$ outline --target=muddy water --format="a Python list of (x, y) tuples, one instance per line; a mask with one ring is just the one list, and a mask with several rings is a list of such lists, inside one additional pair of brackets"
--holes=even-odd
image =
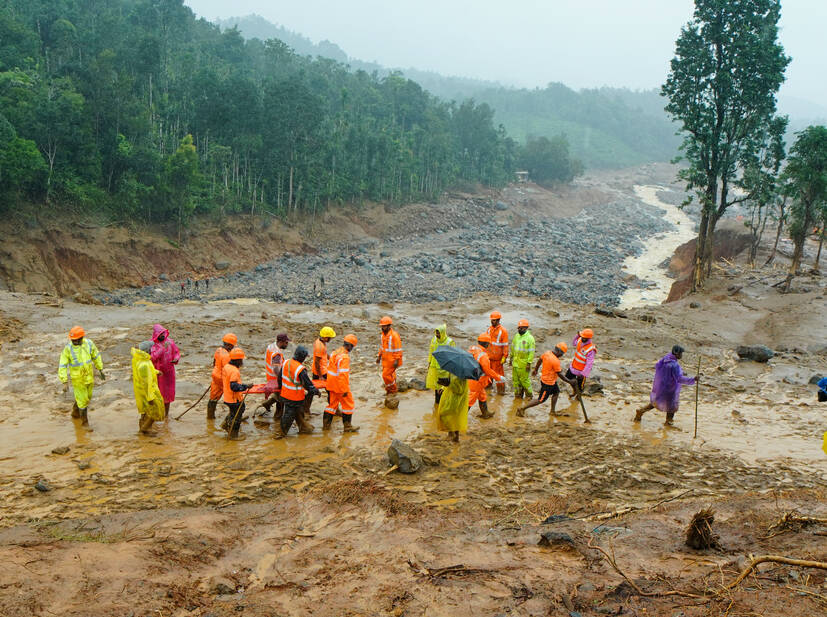
[(640, 279), (646, 284), (645, 288), (637, 289), (631, 288), (625, 291), (620, 301), (620, 308), (629, 308), (662, 303), (667, 297), (674, 280), (668, 276), (666, 269), (661, 266), (667, 260), (671, 258), (677, 247), (695, 237), (693, 221), (680, 209), (659, 199), (657, 195), (658, 191), (667, 189), (657, 186), (642, 186), (638, 185), (633, 188), (637, 196), (645, 203), (664, 210), (663, 218), (674, 226), (673, 231), (657, 235), (646, 242), (644, 252), (640, 255), (627, 258), (623, 265), (624, 272)]

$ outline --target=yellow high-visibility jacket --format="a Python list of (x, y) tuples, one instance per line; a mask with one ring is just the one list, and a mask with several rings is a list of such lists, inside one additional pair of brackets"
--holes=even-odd
[(65, 384), (70, 377), (73, 384), (94, 384), (93, 366), (99, 370), (103, 369), (102, 359), (94, 342), (86, 337), (79, 346), (69, 342), (61, 353), (58, 374), (59, 380)]

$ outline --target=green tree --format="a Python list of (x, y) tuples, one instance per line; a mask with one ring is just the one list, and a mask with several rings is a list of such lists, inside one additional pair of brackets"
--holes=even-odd
[(666, 110), (680, 124), (684, 139), (681, 149), (688, 166), (679, 173), (688, 190), (695, 193), (702, 207), (693, 277), (693, 291), (700, 287), (711, 270), (714, 231), (717, 223), (729, 207), (744, 198), (731, 196), (743, 154), (776, 111), (776, 94), (783, 80), (786, 67), (790, 62), (778, 40), (779, 0), (696, 0), (693, 19), (682, 28), (669, 74), (661, 92), (669, 99)]
[(529, 172), (531, 179), (539, 183), (566, 183), (570, 182), (583, 171), (582, 164), (570, 157), (568, 140), (563, 134), (550, 139), (545, 137), (529, 138), (522, 152), (521, 161), (522, 166)]
[(164, 167), (163, 188), (168, 206), (177, 212), (177, 227), (178, 241), (180, 245), (183, 225), (195, 208), (194, 197), (201, 184), (198, 157), (191, 135), (186, 135), (175, 152), (166, 159)]
[(789, 291), (792, 280), (799, 270), (807, 237), (815, 224), (824, 222), (827, 205), (827, 126), (811, 126), (798, 133), (782, 177), (787, 184), (786, 189), (793, 197), (790, 213), (789, 230), (794, 243), (794, 251), (785, 285), (785, 291)]

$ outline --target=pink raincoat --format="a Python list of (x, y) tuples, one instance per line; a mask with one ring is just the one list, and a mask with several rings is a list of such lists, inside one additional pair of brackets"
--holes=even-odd
[[(165, 403), (173, 402), (175, 398), (176, 378), (175, 366), (180, 358), (179, 348), (169, 336), (169, 331), (159, 324), (155, 324), (153, 330), (151, 356), (152, 362), (155, 367), (160, 373), (158, 377), (158, 385)], [(163, 343), (158, 340), (163, 335)]]
[(659, 410), (672, 414), (678, 410), (680, 393), (683, 385), (695, 385), (695, 377), (688, 377), (684, 375), (676, 357), (672, 353), (668, 353), (656, 363), (652, 390), (650, 396), (651, 403)]

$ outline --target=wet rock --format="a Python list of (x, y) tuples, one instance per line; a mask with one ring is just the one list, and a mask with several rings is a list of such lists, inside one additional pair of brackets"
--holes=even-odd
[(593, 377), (587, 380), (584, 390), (584, 395), (591, 396), (604, 393), (604, 388), (601, 382), (600, 377)]
[(213, 577), (210, 581), (210, 592), (216, 595), (222, 595), (235, 594), (236, 588), (234, 582), (225, 577)]
[(562, 514), (554, 514), (549, 516), (544, 520), (540, 523), (544, 525), (554, 524), (560, 522), (569, 520), (573, 520), (569, 516)]
[(498, 211), (507, 211), (509, 206), (505, 203), (501, 201), (497, 201), (495, 205), (495, 209)]
[(71, 449), (67, 446), (60, 446), (52, 449), (51, 452), (52, 454), (61, 455), (67, 454), (70, 450)]
[(399, 405), (399, 399), (392, 395), (385, 397), (384, 406), (389, 409), (398, 409)]
[(628, 318), (627, 314), (623, 312), (599, 306), (594, 309), (594, 313), (598, 315), (615, 318)]
[(697, 309), (701, 308), (701, 303), (697, 302), (698, 301), (694, 301), (689, 303), (689, 307), (693, 309)]
[(52, 488), (46, 480), (40, 479), (34, 486), (35, 489), (42, 493), (48, 492), (52, 490)]
[(822, 379), (822, 375), (814, 375), (809, 379), (808, 383), (811, 385), (817, 385), (820, 380)]
[(165, 273), (161, 273), (158, 278), (162, 281), (169, 281), (169, 276)]
[(739, 346), (736, 351), (739, 358), (762, 363), (766, 363), (770, 359), (776, 354), (769, 347), (762, 345), (755, 345), (753, 346)]
[(231, 265), (229, 261), (216, 261), (214, 265), (217, 270), (224, 270), (228, 269)]
[(399, 378), (397, 381), (397, 386), (398, 392), (402, 393), (407, 391), (411, 389), (411, 387), (408, 380), (404, 378)]
[(541, 535), (538, 545), (550, 547), (557, 547), (574, 548), (575, 544), (574, 540), (569, 534), (560, 532), (550, 531), (544, 531)]
[(423, 464), (423, 459), (415, 450), (406, 444), (394, 438), (388, 450), (388, 455), (391, 465), (396, 465), (401, 473), (412, 474), (420, 470)]
[(644, 314), (637, 317), (641, 321), (652, 324), (657, 323), (657, 319), (652, 315), (648, 314)]
[(85, 470), (90, 468), (91, 467), (91, 463), (87, 460), (82, 460), (77, 462), (77, 466), (79, 470)]
[(409, 387), (414, 390), (421, 391), (426, 391), (426, 384), (424, 380), (420, 378), (411, 378), (408, 382)]

